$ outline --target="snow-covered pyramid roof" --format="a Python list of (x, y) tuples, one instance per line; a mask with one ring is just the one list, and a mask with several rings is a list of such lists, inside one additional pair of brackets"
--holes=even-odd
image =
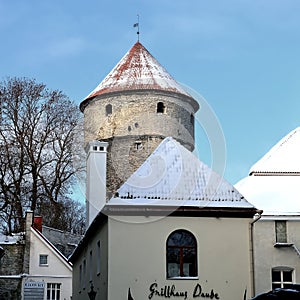
[(107, 205), (151, 205), (174, 206), (178, 207), (187, 206), (213, 208), (254, 208), (233, 186), (202, 162), (183, 146), (172, 138), (168, 137), (162, 141), (156, 149), (131, 177), (120, 187), (116, 196), (109, 201)]
[(125, 55), (113, 69), (105, 78), (86, 98), (86, 100), (94, 97), (98, 95), (114, 92), (133, 90), (148, 89), (161, 90), (179, 93), (189, 97), (191, 97), (184, 89), (166, 70), (149, 52), (140, 42), (137, 42)]
[(300, 128), (297, 128), (288, 134), (282, 139), (268, 152), (258, 162), (254, 164), (250, 170), (250, 176), (247, 177), (238, 182), (235, 186), (246, 198), (258, 208), (263, 210), (265, 214), (279, 214), (300, 213), (300, 198), (299, 194), (300, 180), (300, 158), (299, 154), (300, 146)]

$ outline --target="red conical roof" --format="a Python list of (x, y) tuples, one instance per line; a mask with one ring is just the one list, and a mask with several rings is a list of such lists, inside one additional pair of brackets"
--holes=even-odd
[(149, 52), (140, 42), (137, 42), (124, 56), (115, 67), (95, 89), (87, 96), (85, 100), (95, 97), (95, 96), (113, 92), (123, 91), (152, 89), (153, 90), (160, 90), (174, 92), (182, 94), (186, 96), (191, 97), (184, 89), (166, 70)]

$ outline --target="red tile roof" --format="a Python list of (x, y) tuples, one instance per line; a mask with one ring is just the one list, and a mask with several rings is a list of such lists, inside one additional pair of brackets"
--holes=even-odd
[(136, 90), (160, 90), (173, 92), (185, 95), (191, 98), (191, 97), (185, 90), (166, 70), (149, 52), (140, 42), (137, 42), (125, 55), (113, 69), (105, 78), (86, 98), (82, 104), (91, 98), (100, 95), (113, 92)]

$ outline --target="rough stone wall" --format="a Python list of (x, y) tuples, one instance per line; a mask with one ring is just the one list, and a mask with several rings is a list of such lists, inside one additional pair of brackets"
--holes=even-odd
[[(1, 247), (5, 250), (4, 255), (1, 259), (0, 264), (0, 300), (12, 300), (21, 299), (21, 286), (22, 282), (21, 277), (17, 278), (19, 276), (23, 273), (23, 260), (24, 256), (25, 244), (1, 244)], [(17, 276), (14, 279), (13, 276)], [(9, 278), (10, 275), (12, 278)]]
[(21, 299), (21, 288), (22, 282), (21, 278), (9, 278), (11, 279), (5, 278), (0, 278), (0, 300), (17, 300)]
[[(106, 139), (118, 136), (129, 136), (148, 135), (171, 136), (179, 141), (188, 148), (192, 150), (194, 143), (194, 129), (193, 116), (195, 112), (193, 105), (184, 99), (179, 98), (178, 94), (168, 93), (160, 93), (152, 91), (153, 92), (117, 93), (112, 95), (97, 97), (91, 101), (84, 111), (85, 125), (85, 141), (86, 143), (92, 140)], [(157, 113), (157, 105), (161, 101), (165, 107), (165, 113)], [(106, 109), (107, 105), (112, 105), (112, 114), (107, 114)]]
[[(177, 140), (189, 150), (193, 150), (194, 146), (194, 115), (198, 105), (192, 100), (179, 94), (154, 91), (136, 91), (134, 92), (127, 92), (104, 95), (97, 97), (91, 101), (84, 111), (85, 127), (85, 143), (94, 140), (101, 140), (109, 142), (107, 162), (107, 197), (110, 198), (120, 186), (147, 158), (165, 137), (171, 136)], [(157, 113), (157, 106), (159, 102), (162, 102), (165, 108), (163, 113)]]
[(1, 247), (5, 250), (4, 255), (1, 259), (0, 264), (0, 275), (18, 275), (23, 273), (23, 267), (24, 249), (25, 245), (23, 244), (10, 244), (6, 245), (1, 243)]
[(164, 137), (154, 136), (131, 136), (127, 137), (115, 138), (109, 140), (109, 145), (107, 157), (107, 198), (109, 199), (117, 190), (129, 177), (133, 172), (137, 170), (140, 165), (144, 162), (160, 143)]

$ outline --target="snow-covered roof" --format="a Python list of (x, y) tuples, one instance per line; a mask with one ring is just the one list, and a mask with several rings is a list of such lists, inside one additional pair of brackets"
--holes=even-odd
[(24, 239), (25, 233), (18, 233), (10, 235), (0, 234), (0, 244), (16, 244), (20, 242)]
[(300, 213), (300, 195), (299, 191), (300, 183), (300, 176), (249, 176), (238, 182), (235, 186), (246, 198), (258, 208), (263, 210), (265, 214)]
[(137, 205), (172, 206), (181, 207), (185, 206), (194, 207), (219, 208), (254, 208), (233, 186), (202, 162), (183, 146), (171, 137), (164, 139), (156, 149), (131, 177), (120, 187), (116, 196), (109, 200), (108, 205)]
[(191, 97), (185, 90), (149, 52), (140, 42), (137, 42), (125, 55), (113, 69), (105, 78), (86, 98), (87, 99), (103, 94), (114, 92), (145, 89), (169, 91), (179, 93), (189, 97)]
[(300, 196), (299, 192), (300, 182), (300, 158), (299, 154), (300, 144), (300, 128), (297, 128), (288, 134), (282, 139), (256, 163), (253, 166), (250, 170), (250, 176), (247, 177), (238, 182), (235, 186), (246, 198), (258, 208), (263, 210), (265, 214), (281, 214), (300, 213)]
[(300, 173), (300, 160), (299, 156), (300, 142), (300, 127), (299, 127), (292, 131), (283, 138), (274, 146), (257, 162), (252, 166), (250, 170), (250, 174), (257, 173)]

